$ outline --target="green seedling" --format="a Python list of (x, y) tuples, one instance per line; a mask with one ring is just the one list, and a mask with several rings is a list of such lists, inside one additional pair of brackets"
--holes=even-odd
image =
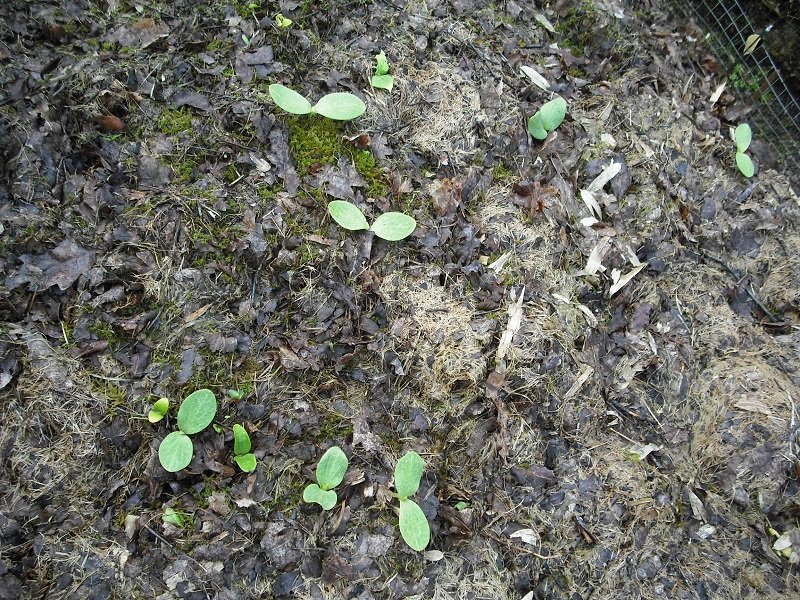
[(244, 396), (244, 392), (234, 389), (230, 389), (226, 390), (226, 395), (233, 400), (241, 400)]
[(234, 438), (234, 460), (243, 472), (253, 472), (256, 467), (256, 457), (251, 451), (252, 446), (250, 438), (244, 427), (238, 424), (234, 424), (233, 428)]
[(167, 414), (169, 406), (169, 399), (163, 397), (154, 403), (154, 404), (148, 414), (148, 419), (150, 423), (156, 423), (161, 421)]
[(275, 15), (275, 20), (278, 27), (282, 29), (285, 29), (289, 27), (293, 24), (293, 20), (286, 17), (280, 13)]
[(169, 472), (176, 472), (188, 466), (193, 456), (193, 444), (190, 435), (198, 433), (206, 428), (213, 421), (217, 408), (217, 402), (214, 393), (206, 388), (194, 392), (185, 398), (178, 411), (177, 419), (178, 431), (172, 432), (163, 439), (158, 450), (159, 460), (163, 468)]
[(181, 528), (186, 524), (183, 515), (177, 511), (170, 507), (164, 509), (162, 517), (162, 522), (174, 525), (175, 526)]
[(366, 107), (362, 100), (353, 94), (342, 92), (332, 93), (324, 96), (313, 106), (306, 98), (297, 92), (280, 84), (271, 84), (268, 90), (273, 100), (281, 109), (292, 114), (301, 115), (316, 113), (333, 120), (340, 120), (345, 121), (354, 119), (365, 113)]
[(399, 526), (402, 538), (410, 548), (421, 552), (426, 548), (430, 540), (430, 529), (428, 521), (419, 505), (408, 498), (418, 491), (424, 467), (424, 461), (416, 452), (410, 451), (399, 460), (395, 468), (394, 479), (394, 484), (400, 504), (399, 517)]
[(411, 216), (398, 212), (389, 212), (381, 214), (370, 226), (360, 209), (349, 202), (337, 200), (328, 203), (328, 211), (332, 218), (343, 228), (354, 231), (363, 230), (372, 230), (376, 236), (388, 241), (399, 241), (409, 236), (416, 229), (416, 222)]
[(741, 173), (748, 178), (752, 177), (755, 171), (753, 163), (749, 156), (745, 153), (752, 141), (752, 132), (749, 124), (743, 123), (736, 127), (734, 134), (737, 149), (735, 157), (736, 164)]
[(336, 505), (337, 495), (333, 488), (340, 484), (348, 467), (348, 459), (341, 449), (334, 446), (327, 450), (320, 460), (316, 470), (317, 484), (308, 484), (303, 493), (303, 500), (308, 503), (317, 503), (325, 510), (330, 510)]
[(389, 64), (385, 52), (381, 51), (376, 57), (376, 65), (375, 72), (371, 79), (371, 84), (373, 88), (384, 89), (391, 92), (394, 80), (393, 76), (388, 75), (389, 69)]
[(556, 97), (543, 105), (540, 109), (529, 118), (527, 128), (529, 134), (537, 140), (544, 140), (547, 136), (548, 132), (555, 130), (563, 121), (566, 115), (566, 101), (560, 97)]

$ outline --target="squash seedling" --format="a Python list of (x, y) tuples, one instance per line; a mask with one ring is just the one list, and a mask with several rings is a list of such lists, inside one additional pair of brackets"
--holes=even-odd
[(250, 438), (247, 432), (243, 426), (238, 424), (233, 424), (234, 442), (234, 460), (239, 467), (244, 472), (253, 472), (256, 467), (256, 457), (251, 451), (252, 446)]
[(347, 121), (357, 118), (365, 112), (366, 107), (362, 100), (351, 93), (341, 92), (332, 93), (324, 96), (313, 106), (306, 98), (297, 92), (281, 84), (271, 84), (268, 90), (273, 100), (281, 109), (292, 114), (301, 115), (316, 113), (333, 120)]
[(546, 139), (548, 132), (555, 130), (564, 120), (566, 113), (566, 102), (562, 97), (557, 97), (545, 103), (536, 113), (529, 118), (527, 125), (527, 130), (530, 135), (538, 140), (542, 140)]
[(375, 57), (376, 63), (375, 72), (371, 79), (371, 84), (373, 88), (384, 89), (391, 92), (393, 85), (394, 78), (390, 75), (388, 75), (389, 69), (388, 61), (384, 51), (382, 51)]
[(303, 493), (303, 500), (307, 503), (317, 503), (325, 510), (330, 510), (336, 505), (337, 495), (333, 488), (340, 484), (348, 467), (348, 459), (342, 450), (335, 446), (327, 450), (320, 460), (316, 470), (317, 484), (308, 484)]
[(750, 127), (747, 123), (742, 123), (734, 130), (734, 136), (737, 148), (735, 159), (736, 164), (739, 170), (745, 177), (749, 178), (753, 176), (755, 171), (753, 163), (749, 156), (745, 153), (752, 141), (752, 132)]
[(169, 406), (169, 399), (163, 397), (154, 403), (148, 414), (148, 418), (149, 422), (154, 424), (160, 422), (167, 414)]
[(395, 468), (394, 477), (394, 485), (400, 502), (399, 519), (399, 525), (401, 536), (408, 546), (417, 551), (423, 551), (427, 546), (430, 540), (430, 529), (428, 521), (419, 505), (408, 498), (418, 491), (424, 467), (424, 461), (416, 452), (410, 451), (399, 460)]
[(363, 230), (371, 230), (379, 238), (389, 241), (399, 241), (409, 236), (416, 229), (416, 222), (411, 216), (398, 212), (389, 212), (381, 214), (370, 226), (360, 209), (349, 202), (337, 200), (328, 203), (328, 211), (332, 218), (343, 228), (354, 231)]
[(213, 420), (217, 410), (217, 402), (214, 393), (208, 389), (200, 389), (187, 396), (180, 406), (177, 417), (178, 430), (167, 435), (160, 443), (158, 452), (160, 464), (167, 472), (176, 472), (188, 466), (193, 456), (193, 444), (190, 435), (198, 433), (205, 429)]

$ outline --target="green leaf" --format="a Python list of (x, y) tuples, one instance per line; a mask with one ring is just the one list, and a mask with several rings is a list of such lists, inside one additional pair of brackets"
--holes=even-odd
[(750, 127), (747, 123), (743, 123), (736, 127), (734, 135), (738, 153), (744, 153), (750, 145), (752, 140), (752, 132)]
[(388, 241), (399, 241), (409, 236), (416, 229), (416, 222), (411, 216), (398, 212), (387, 212), (379, 216), (373, 223), (370, 229), (374, 232), (376, 236)]
[(328, 203), (328, 211), (332, 218), (342, 227), (349, 230), (365, 230), (369, 229), (369, 225), (361, 210), (350, 202), (335, 200)]
[(416, 551), (423, 551), (427, 546), (430, 540), (430, 529), (429, 524), (422, 510), (414, 501), (406, 499), (400, 499), (399, 526), (402, 537), (409, 547)]
[(386, 75), (389, 71), (389, 63), (384, 51), (382, 51), (375, 57), (376, 63), (375, 75), (378, 76)]
[(342, 450), (335, 446), (328, 449), (320, 460), (316, 470), (316, 476), (320, 487), (324, 490), (329, 490), (337, 486), (343, 479), (348, 466), (348, 459)]
[(557, 97), (552, 100), (544, 104), (540, 109), (542, 125), (545, 130), (552, 131), (558, 127), (564, 119), (566, 114), (566, 102), (562, 97)]
[(395, 488), (398, 494), (402, 498), (406, 498), (414, 494), (418, 489), (424, 468), (424, 461), (415, 451), (409, 451), (397, 463), (394, 474)]
[(394, 79), (392, 75), (374, 75), (371, 79), (371, 84), (373, 88), (384, 89), (388, 91), (392, 91)]
[(250, 452), (252, 446), (250, 438), (244, 427), (238, 424), (233, 424), (234, 442), (234, 454), (238, 456), (244, 455)]
[(194, 434), (199, 432), (206, 428), (213, 420), (217, 410), (217, 402), (214, 393), (208, 389), (200, 389), (187, 396), (181, 405), (178, 412), (177, 419), (178, 428), (184, 433), (189, 434)]
[(292, 114), (302, 115), (312, 113), (312, 108), (310, 102), (303, 96), (297, 92), (281, 84), (273, 84), (269, 86), (269, 93), (273, 100), (281, 109)]
[(163, 397), (156, 401), (151, 409), (148, 414), (148, 418), (149, 422), (154, 423), (161, 421), (168, 412), (169, 404), (169, 400)]
[(337, 499), (337, 494), (333, 491), (327, 491), (322, 489), (316, 484), (310, 484), (304, 489), (303, 496), (303, 500), (307, 503), (317, 503), (325, 510), (330, 510), (336, 505)]
[(279, 12), (275, 17), (275, 21), (279, 28), (287, 28), (291, 26), (294, 21), (286, 17)]
[(160, 442), (158, 453), (159, 457), (159, 461), (164, 469), (169, 472), (177, 472), (189, 465), (192, 459), (193, 453), (193, 445), (191, 439), (184, 432), (177, 431), (169, 434)]
[(547, 136), (547, 131), (543, 128), (541, 113), (538, 111), (529, 118), (527, 128), (529, 134), (537, 140), (544, 140)]
[(162, 517), (162, 521), (179, 527), (183, 527), (185, 522), (181, 514), (170, 507), (164, 509)]
[(316, 113), (334, 120), (351, 120), (357, 118), (365, 112), (366, 107), (363, 101), (353, 94), (344, 92), (337, 92), (325, 96), (320, 99), (312, 109)]
[(242, 391), (234, 389), (228, 389), (226, 392), (229, 398), (233, 399), (234, 400), (239, 400), (243, 398), (244, 394)]
[(740, 171), (745, 177), (749, 178), (753, 176), (755, 171), (753, 163), (749, 156), (741, 152), (737, 152), (735, 157), (737, 166)]
[(242, 455), (238, 455), (234, 457), (234, 460), (243, 472), (253, 472), (256, 468), (256, 459), (255, 454), (249, 453)]

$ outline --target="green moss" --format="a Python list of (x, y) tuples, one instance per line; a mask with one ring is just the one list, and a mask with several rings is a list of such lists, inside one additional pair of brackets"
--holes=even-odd
[(492, 169), (493, 180), (501, 182), (506, 182), (512, 180), (515, 176), (513, 172), (507, 167), (502, 163), (501, 163)]
[(595, 39), (595, 28), (597, 24), (597, 14), (592, 2), (584, 0), (573, 6), (561, 20), (555, 25), (555, 30), (564, 35), (559, 45), (568, 49), (576, 56), (583, 56), (587, 46), (591, 46)]
[(749, 92), (758, 92), (760, 88), (759, 79), (755, 74), (748, 75), (745, 68), (741, 63), (737, 63), (733, 68), (730, 74), (729, 80), (732, 86), (737, 89)]
[(192, 158), (188, 158), (173, 165), (173, 169), (175, 173), (177, 182), (182, 183), (190, 182), (192, 174), (197, 167), (197, 161)]
[(109, 342), (109, 344), (113, 344), (117, 342), (117, 337), (112, 326), (102, 321), (98, 321), (89, 327), (88, 330), (98, 336), (98, 338)]
[(226, 166), (223, 175), (224, 179), (226, 183), (230, 184), (232, 183), (241, 177), (241, 176), (234, 164), (230, 164)]
[(359, 149), (343, 138), (343, 132), (341, 123), (315, 115), (287, 117), (287, 124), (289, 131), (289, 149), (299, 175), (303, 177), (323, 165), (335, 165), (340, 157), (344, 156), (350, 159), (358, 172), (367, 183), (366, 193), (368, 197), (378, 197), (387, 195), (390, 190), (384, 171), (369, 151)]
[(191, 110), (187, 107), (182, 107), (178, 109), (164, 109), (159, 120), (159, 130), (166, 135), (175, 135), (183, 131), (190, 129), (192, 125), (191, 121), (192, 117)]

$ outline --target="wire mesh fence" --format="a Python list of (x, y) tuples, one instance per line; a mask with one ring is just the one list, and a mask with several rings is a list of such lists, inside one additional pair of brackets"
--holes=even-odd
[(751, 103), (754, 109), (748, 120), (757, 138), (769, 142), (777, 152), (779, 165), (787, 172), (796, 187), (800, 186), (800, 101), (787, 82), (765, 44), (759, 43), (753, 48), (754, 35), (769, 35), (769, 26), (761, 28), (754, 25), (738, 0), (679, 0), (675, 5), (685, 17), (691, 18), (707, 32), (707, 43), (728, 72), (728, 88), (741, 99)]

